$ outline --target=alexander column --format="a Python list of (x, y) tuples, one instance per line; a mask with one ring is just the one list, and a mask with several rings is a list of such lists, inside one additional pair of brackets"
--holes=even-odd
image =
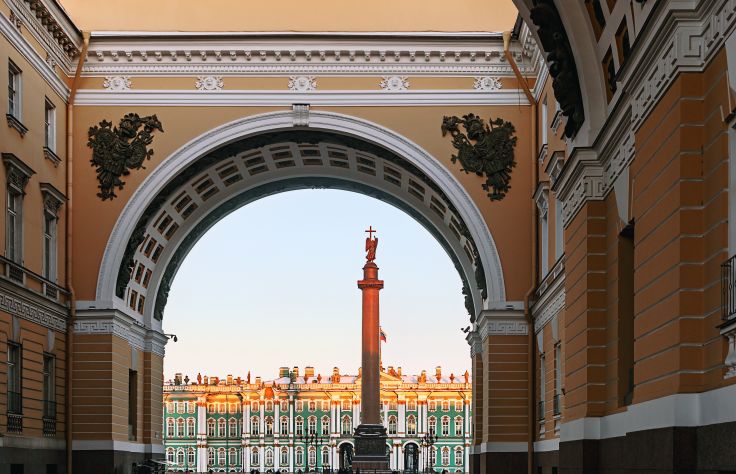
[(355, 433), (355, 453), (352, 465), (353, 469), (387, 471), (389, 467), (386, 445), (387, 434), (380, 418), (380, 377), (379, 292), (383, 287), (383, 281), (378, 279), (378, 266), (374, 263), (378, 241), (372, 234), (376, 231), (369, 227), (369, 236), (366, 240), (366, 263), (363, 268), (364, 274), (363, 279), (357, 282), (362, 292), (362, 369), (361, 392), (361, 422)]

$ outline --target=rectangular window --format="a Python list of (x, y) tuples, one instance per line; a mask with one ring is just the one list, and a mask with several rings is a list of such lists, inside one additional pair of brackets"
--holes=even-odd
[(540, 282), (547, 275), (549, 267), (548, 236), (549, 232), (548, 216), (548, 212), (545, 210), (540, 216), (539, 220), (540, 226)]
[(9, 60), (8, 67), (8, 114), (19, 120), (21, 119), (21, 112), (22, 108), (21, 101), (21, 70), (13, 62)]
[(22, 194), (12, 187), (7, 187), (7, 194), (6, 223), (6, 257), (15, 263), (22, 264), (22, 259), (21, 243), (22, 235)]
[(541, 130), (541, 145), (543, 146), (548, 143), (548, 116), (547, 97), (545, 96), (542, 103), (541, 114), (541, 122), (540, 126)]
[(564, 251), (564, 240), (563, 217), (563, 203), (559, 200), (554, 200), (555, 212), (555, 260), (558, 260), (562, 255)]
[(57, 264), (56, 260), (57, 248), (57, 243), (56, 239), (57, 233), (57, 218), (48, 212), (44, 212), (43, 243), (43, 276), (50, 281), (56, 281), (56, 268)]
[(539, 414), (539, 419), (544, 419), (545, 411), (546, 374), (545, 359), (545, 355), (540, 353), (540, 360), (539, 358), (540, 368), (540, 391)]
[(129, 440), (136, 440), (137, 436), (137, 371), (129, 370), (128, 391), (128, 434)]
[(618, 324), (617, 332), (618, 340), (618, 396), (619, 406), (625, 406), (631, 404), (634, 390), (634, 320), (635, 308), (634, 304), (635, 248), (635, 226), (633, 220), (621, 231), (618, 241)]
[(19, 344), (8, 342), (8, 357), (7, 362), (8, 384), (8, 403), (7, 412), (10, 414), (22, 414), (22, 400), (21, 357), (22, 350)]
[(55, 387), (55, 356), (44, 353), (43, 360), (43, 417), (49, 419), (56, 419)]
[(44, 146), (55, 153), (56, 150), (55, 141), (56, 143), (56, 109), (53, 103), (46, 97), (45, 103), (44, 126)]

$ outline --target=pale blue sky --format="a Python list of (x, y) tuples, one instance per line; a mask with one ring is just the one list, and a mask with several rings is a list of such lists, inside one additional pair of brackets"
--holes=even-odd
[(381, 322), (389, 341), (383, 345), (384, 365), (402, 366), (404, 373), (434, 372), (435, 365), (442, 365), (443, 373), (459, 375), (470, 369), (469, 348), (460, 329), (470, 323), (461, 294), (461, 280), (450, 259), (436, 240), (416, 220), (387, 203), (356, 193), (333, 190), (302, 190), (283, 193), (256, 201), (227, 216), (202, 237), (184, 261), (172, 285), (163, 321), (165, 331), (177, 334), (179, 341), (166, 346), (165, 375), (168, 380), (178, 371), (195, 378), (196, 374), (245, 376), (248, 371), (267, 380), (277, 376), (279, 366), (314, 366), (317, 373), (328, 374), (337, 365), (343, 373), (356, 373), (360, 362), (361, 295), (356, 282), (363, 275), (365, 230), (370, 224), (378, 230), (379, 243), (376, 262), (386, 286), (381, 292)]

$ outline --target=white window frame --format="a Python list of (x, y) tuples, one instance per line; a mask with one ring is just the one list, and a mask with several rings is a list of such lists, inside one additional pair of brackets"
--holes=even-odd
[(45, 97), (44, 124), (44, 147), (56, 153), (56, 107), (52, 101)]
[(8, 63), (8, 114), (20, 121), (22, 121), (22, 113), (23, 107), (22, 100), (23, 96), (22, 91), (22, 70), (9, 58)]

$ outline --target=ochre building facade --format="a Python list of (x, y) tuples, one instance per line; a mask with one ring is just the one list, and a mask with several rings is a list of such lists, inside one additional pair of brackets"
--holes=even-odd
[[(326, 187), (364, 193), (388, 201), (420, 221), (447, 251), (463, 279), (472, 367), (472, 434), (468, 466), (471, 472), (716, 472), (736, 469), (732, 440), (736, 431), (736, 300), (732, 257), (736, 252), (735, 151), (736, 3), (724, 0), (531, 0), (460, 2), (380, 0), (369, 7), (289, 0), (282, 9), (217, 0), (199, 4), (133, 1), (103, 6), (83, 0), (6, 0), (0, 3), (0, 83), (7, 126), (0, 127), (4, 208), (0, 238), (0, 392), (0, 472), (131, 472), (133, 462), (164, 457), (163, 361), (166, 329), (175, 329), (175, 316), (163, 317), (171, 281), (193, 243), (224, 215), (261, 197), (294, 189)], [(456, 129), (471, 161), (456, 160), (448, 117), (470, 115), (513, 123), (515, 165), (507, 183), (487, 128)]]

